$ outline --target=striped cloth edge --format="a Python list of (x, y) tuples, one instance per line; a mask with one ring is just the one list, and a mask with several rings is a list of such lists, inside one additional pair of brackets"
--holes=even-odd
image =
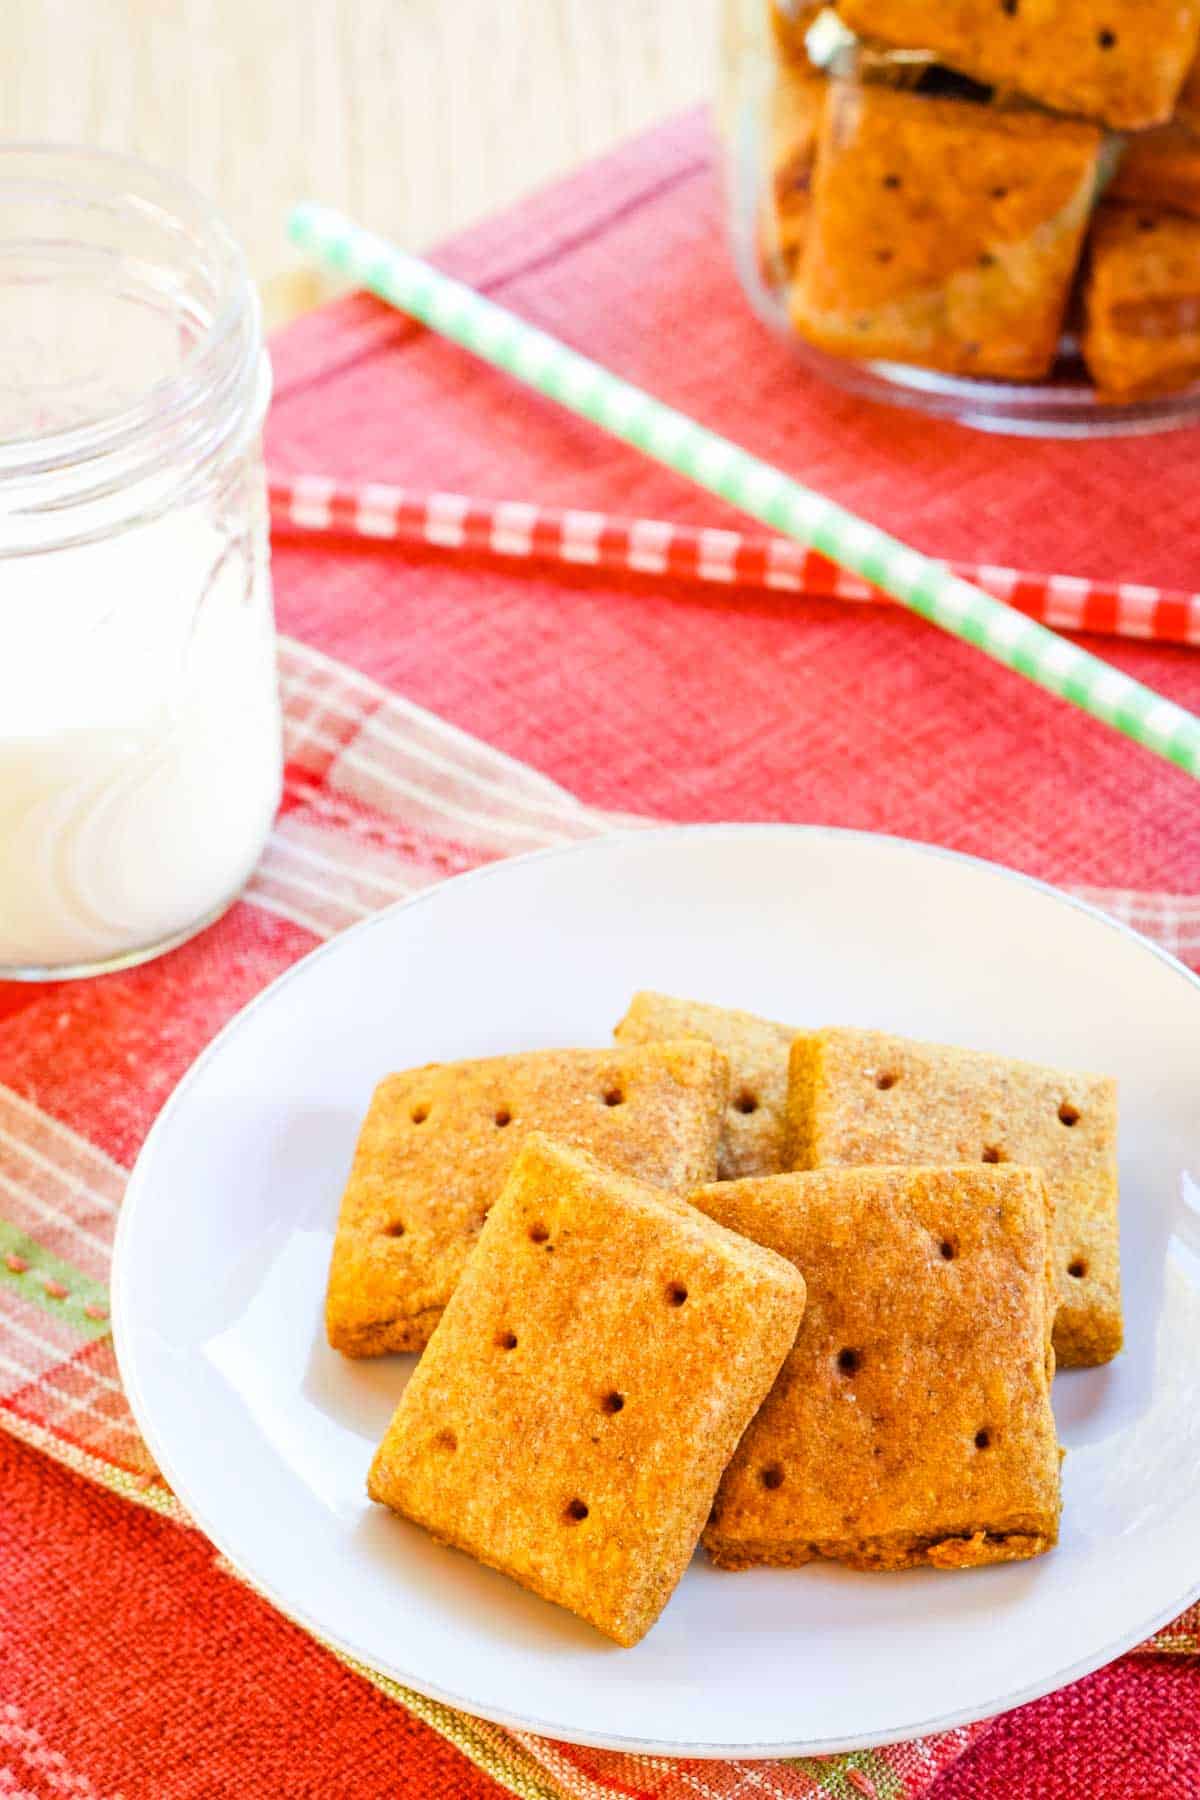
[[(507, 855), (581, 840), (616, 826), (653, 822), (589, 808), (552, 781), (322, 654), (284, 638), (279, 650), (287, 742), (287, 802), (242, 904), (255, 913), (283, 918), (317, 941), (447, 876)], [(112, 1239), (127, 1170), (90, 1140), (13, 1088), (0, 1086), (0, 1424), (77, 1472), (185, 1526), (188, 1516), (160, 1478), (136, 1430), (122, 1392), (107, 1325), (106, 1283)], [(771, 1763), (685, 1764), (576, 1749), (459, 1715), (364, 1669), (359, 1672), (423, 1719), (496, 1779), (531, 1800), (614, 1800), (617, 1795), (748, 1800), (768, 1787), (783, 1800), (857, 1792), (915, 1799), (985, 1726), (844, 1757)], [(1089, 888), (1083, 896), (1200, 966), (1200, 898)], [(1147, 1649), (1188, 1653), (1200, 1650), (1200, 1607), (1149, 1642)]]

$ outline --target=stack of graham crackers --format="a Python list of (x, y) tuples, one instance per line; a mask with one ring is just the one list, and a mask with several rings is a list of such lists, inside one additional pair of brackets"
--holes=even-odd
[(414, 1069), (380, 1083), (361, 1132), (335, 1239), (326, 1301), (329, 1341), (349, 1356), (422, 1351), (368, 1476), (372, 1497), (631, 1646), (658, 1618), (700, 1540), (722, 1568), (833, 1559), (861, 1569), (961, 1568), (1040, 1555), (1058, 1539), (1060, 1458), (1049, 1394), (1056, 1364), (1103, 1363), (1120, 1350), (1122, 1331), (1117, 1233), (1116, 1094), (1112, 1081), (858, 1029), (797, 1030), (738, 1011), (640, 992), (617, 1028), (614, 1049), (537, 1052)]
[(1037, 381), (1051, 372), (1065, 327), (1079, 329), (1088, 370), (1103, 396), (1124, 401), (1188, 385), (1200, 368), (1200, 0), (835, 0), (842, 33), (828, 69), (810, 60), (813, 23), (832, 8), (820, 0), (744, 0), (770, 21), (773, 62), (761, 232), (764, 268), (783, 294), (798, 335), (839, 356), (896, 360), (966, 375)]

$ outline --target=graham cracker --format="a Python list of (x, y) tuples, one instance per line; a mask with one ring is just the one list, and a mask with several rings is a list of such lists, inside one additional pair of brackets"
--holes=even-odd
[(1200, 43), (1200, 4), (1195, 0), (1035, 0), (868, 0), (840, 0), (839, 13), (853, 31), (896, 47), (929, 49), (943, 62), (991, 87), (1015, 90), (1055, 110), (1095, 120), (1119, 129), (1139, 129), (1167, 121)]
[(1128, 138), (1116, 174), (1105, 190), (1105, 202), (1122, 201), (1153, 211), (1160, 209), (1200, 218), (1200, 132), (1183, 124), (1175, 123)]
[(837, 1169), (711, 1186), (692, 1195), (692, 1204), (721, 1223), (774, 1249), (804, 1272), (809, 1301), (794, 1347), (723, 1477), (704, 1542), (714, 1562), (733, 1569), (763, 1563), (794, 1565), (822, 1557), (875, 1571), (926, 1564), (957, 1569), (1036, 1556), (1056, 1542), (1059, 1512), (1059, 1455), (1051, 1406), (1053, 1294), (1044, 1182), (1033, 1169), (976, 1167), (938, 1169)]
[(1039, 1066), (1010, 1058), (914, 1041), (880, 1032), (828, 1028), (799, 1041), (792, 1054), (790, 1104), (794, 1166), (813, 1169), (855, 1165), (1020, 1164), (1042, 1170), (1055, 1208), (1054, 1262), (1060, 1291), (1054, 1343), (1060, 1365), (1105, 1363), (1120, 1350), (1123, 1333), (1119, 1266), (1116, 1084), (1109, 1078)]
[(326, 1302), (327, 1335), (332, 1346), (354, 1357), (417, 1349), (426, 1343), (460, 1275), (464, 1261), (528, 1133), (543, 1129), (568, 1144), (593, 1151), (614, 1167), (660, 1187), (685, 1189), (716, 1174), (717, 1145), (728, 1092), (728, 1064), (712, 1044), (677, 1042), (618, 1049), (549, 1051), (427, 1066), (387, 1077), (376, 1090), (360, 1135), (342, 1204), (331, 1260)]
[(642, 990), (635, 994), (613, 1037), (625, 1045), (641, 1045), (686, 1037), (710, 1042), (728, 1058), (731, 1077), (730, 1096), (719, 1143), (717, 1173), (720, 1180), (780, 1172), (788, 1167), (787, 1138), (788, 1057), (798, 1029), (743, 1011)]
[(769, 106), (768, 165), (760, 230), (765, 263), (777, 265), (785, 279), (792, 276), (798, 264), (808, 232), (820, 121), (827, 84), (825, 78), (806, 63), (779, 62), (774, 72)]
[(1171, 391), (1200, 377), (1200, 219), (1179, 216), (1156, 207), (1107, 204), (1098, 208), (1091, 236), (1084, 298), (1085, 320), (1082, 342), (1087, 365), (1101, 392), (1119, 401)]
[(1193, 63), (1183, 84), (1176, 107), (1175, 116), (1179, 122), (1196, 130), (1200, 130), (1200, 59)]
[(636, 1644), (657, 1618), (690, 1560), (725, 1465), (791, 1347), (804, 1307), (804, 1281), (786, 1260), (721, 1228), (677, 1198), (617, 1173), (536, 1133), (528, 1137), (370, 1468), (369, 1494), (455, 1547), (574, 1612), (623, 1645)]
[(887, 358), (965, 374), (1031, 379), (1045, 375), (1055, 359), (1068, 296), (1096, 189), (1101, 133), (1088, 124), (883, 86), (835, 80), (828, 83), (805, 244), (791, 298), (791, 319), (798, 333), (827, 351), (856, 358)]

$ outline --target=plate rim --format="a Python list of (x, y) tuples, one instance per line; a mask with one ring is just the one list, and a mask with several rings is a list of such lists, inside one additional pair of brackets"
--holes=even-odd
[(895, 1729), (831, 1738), (807, 1738), (747, 1744), (693, 1743), (566, 1729), (560, 1724), (504, 1709), (481, 1710), (477, 1702), (441, 1688), (329, 1631), (245, 1566), (241, 1556), (205, 1521), (206, 1507), (196, 1505), (177, 1479), (139, 1385), (134, 1344), (135, 1327), (128, 1317), (125, 1269), (137, 1206), (153, 1151), (189, 1088), (247, 1018), (311, 965), (355, 934), (365, 934), (395, 914), (432, 903), (447, 887), (484, 881), (510, 869), (549, 860), (594, 854), (616, 842), (643, 842), (672, 838), (722, 837), (752, 833), (858, 842), (950, 860), (1032, 889), (1081, 912), (1156, 957), (1200, 994), (1200, 977), (1167, 949), (1100, 907), (1041, 878), (967, 852), (898, 835), (830, 825), (762, 820), (631, 826), (485, 863), (392, 903), (316, 945), (237, 1010), (187, 1068), (155, 1118), (132, 1167), (119, 1212), (114, 1242), (109, 1297), (114, 1350), (124, 1392), (139, 1430), (174, 1496), (194, 1523), (255, 1592), (326, 1647), (420, 1697), (505, 1728), (583, 1746), (625, 1753), (694, 1759), (755, 1761), (848, 1753), (954, 1730), (1002, 1715), (1073, 1684), (1149, 1638), (1200, 1599), (1200, 1571), (1176, 1601), (1050, 1677), (1013, 1689), (984, 1710), (970, 1705)]

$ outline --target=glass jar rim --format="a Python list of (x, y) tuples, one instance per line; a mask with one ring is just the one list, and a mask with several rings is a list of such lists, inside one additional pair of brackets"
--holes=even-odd
[[(106, 215), (116, 228), (121, 220), (157, 230), (182, 267), (203, 272), (212, 297), (193, 339), (181, 351), (177, 365), (94, 416), (40, 433), (0, 437), (0, 533), (7, 514), (75, 508), (79, 530), (68, 542), (97, 534), (83, 520), (90, 504), (127, 489), (131, 502), (120, 524), (161, 511), (178, 496), (174, 489), (224, 457), (264, 411), (270, 383), (262, 350), (260, 304), (242, 252), (217, 208), (187, 179), (123, 152), (47, 141), (13, 141), (0, 145), (0, 202), (74, 210), (93, 221)], [(174, 464), (179, 483), (153, 479), (166, 463)], [(53, 493), (39, 504), (35, 491), (49, 483)], [(18, 236), (2, 248), (16, 251), (24, 240)], [(0, 541), (0, 556), (12, 553), (12, 545)]]

